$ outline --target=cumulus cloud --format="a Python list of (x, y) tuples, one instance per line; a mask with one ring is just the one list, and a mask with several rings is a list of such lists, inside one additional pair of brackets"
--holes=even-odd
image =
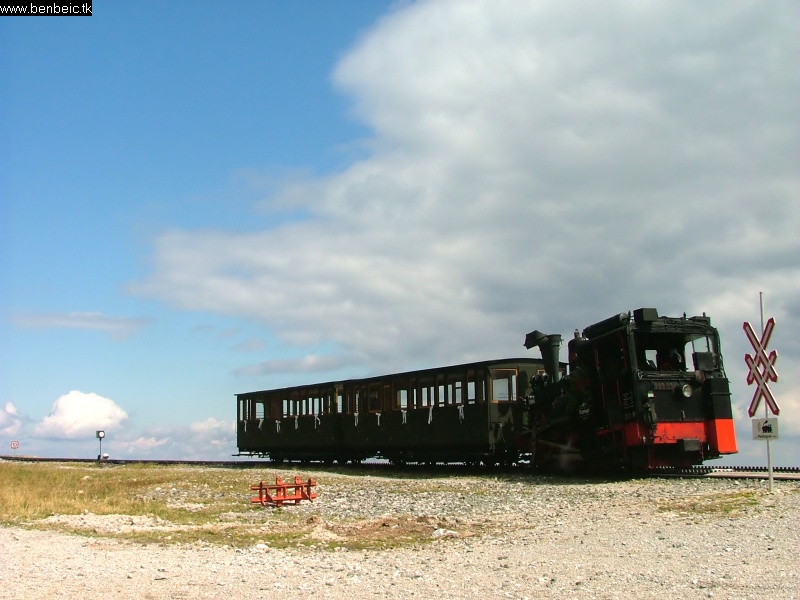
[(126, 339), (134, 334), (140, 329), (150, 323), (150, 319), (143, 318), (114, 317), (98, 312), (74, 312), (65, 314), (61, 313), (29, 314), (18, 315), (12, 318), (13, 322), (22, 327), (42, 329), (60, 328), (79, 329), (103, 332), (118, 340)]
[(107, 430), (116, 428), (122, 425), (128, 417), (127, 413), (112, 400), (94, 393), (87, 393), (75, 390), (58, 398), (53, 405), (50, 415), (46, 416), (34, 428), (33, 433), (35, 437), (54, 439), (79, 439), (93, 436), (97, 430)]
[(22, 420), (14, 403), (8, 401), (4, 406), (0, 407), (0, 436), (14, 436), (20, 431)]
[[(725, 348), (741, 348), (741, 320), (756, 312), (758, 292), (763, 290), (788, 331), (800, 329), (800, 218), (796, 100), (800, 93), (794, 4), (745, 1), (719, 3), (543, 2), (440, 0), (413, 3), (387, 16), (339, 62), (333, 82), (352, 99), (353, 115), (372, 129), (369, 156), (326, 178), (291, 181), (260, 208), (305, 216), (258, 232), (170, 230), (156, 241), (151, 275), (130, 289), (186, 309), (218, 312), (264, 323), (287, 342), (311, 351), (331, 344), (356, 367), (387, 371), (521, 353), (523, 333), (533, 328), (564, 333), (624, 310), (654, 305), (664, 314), (708, 312), (722, 329)], [(275, 361), (242, 368), (238, 375), (297, 369), (296, 363)], [(729, 370), (738, 404), (748, 395), (739, 368)], [(789, 342), (780, 355), (791, 362), (800, 358), (798, 342)], [(788, 390), (798, 389), (798, 374), (787, 372)]]

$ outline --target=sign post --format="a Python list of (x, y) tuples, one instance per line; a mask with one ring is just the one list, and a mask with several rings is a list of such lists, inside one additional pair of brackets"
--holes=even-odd
[(96, 436), (99, 441), (100, 447), (100, 452), (98, 455), (98, 463), (99, 465), (102, 459), (102, 441), (105, 436), (105, 432), (102, 430), (97, 430), (96, 432)]
[(776, 350), (772, 350), (767, 354), (767, 346), (775, 327), (775, 320), (771, 317), (764, 325), (763, 291), (760, 296), (761, 328), (762, 332), (759, 340), (749, 322), (743, 322), (743, 329), (754, 350), (754, 355), (745, 354), (745, 362), (749, 370), (747, 377), (748, 385), (756, 384), (756, 389), (748, 411), (749, 417), (754, 417), (763, 397), (765, 404), (765, 419), (752, 419), (753, 433), (753, 439), (762, 439), (766, 441), (767, 447), (768, 475), (769, 479), (769, 492), (773, 491), (773, 472), (771, 456), (770, 440), (778, 438), (778, 420), (770, 417), (770, 411), (776, 416), (780, 414), (780, 409), (769, 387), (770, 382), (775, 383), (778, 379), (778, 374), (775, 368), (778, 354)]

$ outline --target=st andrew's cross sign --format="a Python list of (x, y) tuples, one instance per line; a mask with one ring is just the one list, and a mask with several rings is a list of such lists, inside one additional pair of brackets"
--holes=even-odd
[(754, 350), (754, 355), (746, 354), (745, 361), (749, 369), (747, 380), (748, 385), (756, 384), (756, 389), (748, 411), (750, 417), (754, 416), (763, 398), (767, 406), (775, 415), (779, 415), (780, 409), (768, 386), (769, 382), (777, 382), (778, 376), (775, 366), (777, 359), (777, 350), (772, 350), (767, 354), (766, 349), (775, 326), (774, 318), (770, 318), (767, 323), (759, 340), (749, 322), (744, 322), (743, 328)]

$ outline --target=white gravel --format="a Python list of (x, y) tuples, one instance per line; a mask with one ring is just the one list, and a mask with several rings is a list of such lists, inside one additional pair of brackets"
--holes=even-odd
[[(224, 598), (237, 599), (264, 598), (562, 598), (800, 598), (800, 481), (777, 481), (771, 494), (763, 480), (689, 479), (598, 482), (533, 477), (512, 479), (471, 477), (445, 479), (449, 488), (462, 486), (463, 493), (436, 493), (437, 479), (430, 479), (430, 493), (396, 494), (397, 480), (371, 477), (360, 493), (345, 495), (324, 488), (325, 473), (319, 473), (320, 493), (316, 501), (286, 508), (311, 519), (321, 540), (336, 538), (325, 525), (347, 519), (407, 517), (430, 524), (432, 542), (402, 549), (355, 551), (303, 547), (279, 550), (260, 543), (244, 550), (212, 545), (139, 544), (103, 537), (104, 532), (146, 528), (169, 530), (170, 524), (148, 517), (80, 515), (49, 519), (84, 524), (91, 533), (84, 537), (30, 528), (0, 527), (0, 598)], [(268, 521), (270, 508), (254, 515)], [(739, 502), (743, 495), (756, 503)]]

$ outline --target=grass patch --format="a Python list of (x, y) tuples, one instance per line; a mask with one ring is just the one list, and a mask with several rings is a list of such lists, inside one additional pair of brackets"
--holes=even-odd
[(659, 510), (664, 511), (676, 512), (684, 516), (700, 515), (726, 517), (745, 512), (759, 506), (758, 494), (754, 491), (738, 491), (693, 497), (676, 500), (661, 501), (658, 506)]
[[(247, 548), (260, 543), (275, 548), (306, 546), (355, 549), (400, 547), (429, 542), (437, 523), (400, 516), (376, 521), (363, 519), (346, 522), (326, 522), (308, 511), (294, 511), (293, 507), (265, 509), (250, 503), (250, 487), (261, 479), (272, 482), (279, 473), (288, 481), (286, 474), (271, 470), (233, 469), (184, 466), (1, 462), (0, 467), (0, 524), (52, 530), (84, 535), (122, 539), (145, 544), (208, 544)], [(393, 481), (383, 493), (463, 493), (469, 489), (457, 483), (448, 484), (414, 481)], [(330, 473), (325, 476), (326, 490), (349, 489), (351, 484), (350, 478)]]
[(150, 502), (136, 493), (158, 485), (166, 485), (170, 478), (169, 474), (145, 467), (126, 469), (85, 466), (66, 466), (55, 463), (1, 463), (0, 468), (0, 521), (10, 524), (17, 524), (43, 518), (55, 514), (77, 514), (86, 510), (100, 514), (124, 513), (137, 515), (150, 513), (164, 508), (163, 503)]

